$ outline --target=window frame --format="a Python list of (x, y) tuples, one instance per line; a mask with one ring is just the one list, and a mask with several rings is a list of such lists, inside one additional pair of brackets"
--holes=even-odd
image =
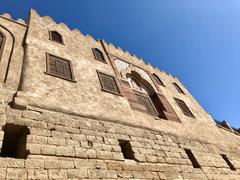
[[(102, 62), (107, 64), (107, 63), (102, 51), (97, 48), (92, 48), (92, 52), (95, 60)], [(100, 52), (103, 59), (98, 59), (97, 56), (96, 56), (94, 51), (96, 51)]]
[(178, 92), (185, 95), (185, 93), (181, 87), (175, 82), (173, 82), (173, 85)]
[(3, 37), (3, 39), (0, 49), (0, 61), (1, 61), (3, 53), (4, 47), (5, 47), (6, 37), (5, 35), (1, 30), (0, 33)]
[[(192, 112), (184, 101), (180, 99), (174, 97), (175, 100), (177, 104), (185, 116), (186, 116), (190, 117), (195, 118), (194, 114)], [(183, 107), (182, 109), (182, 105), (181, 107), (180, 103), (183, 103), (186, 109), (187, 107), (188, 111), (188, 112), (185, 111)]]
[[(159, 114), (149, 95), (147, 94), (143, 94), (145, 93), (140, 92), (137, 90), (133, 89), (133, 91), (134, 91), (137, 98), (140, 104), (144, 106), (146, 109), (146, 113), (151, 116), (155, 117), (159, 117)], [(138, 97), (144, 98), (148, 99), (148, 100), (152, 107), (154, 111), (154, 114), (150, 113), (150, 111), (148, 111), (147, 106), (146, 108), (145, 104), (142, 104), (139, 99)]]
[[(115, 95), (122, 96), (123, 96), (121, 89), (119, 85), (115, 76), (104, 73), (98, 70), (96, 70), (98, 77), (101, 87), (101, 89), (102, 91), (110, 93)], [(115, 83), (119, 93), (118, 93), (105, 89), (104, 88), (103, 84), (101, 80), (101, 74), (112, 77)]]
[(166, 87), (162, 80), (161, 79), (157, 74), (153, 73), (152, 75), (155, 80), (156, 81), (158, 85), (160, 85), (164, 87)]
[[(54, 30), (49, 30), (49, 40), (62, 45), (65, 45), (63, 37), (58, 31)], [(61, 42), (54, 40), (52, 36), (52, 32), (54, 32), (58, 33), (61, 37)]]
[[(73, 71), (72, 67), (72, 63), (71, 61), (61, 57), (55, 55), (50, 53), (46, 53), (46, 71), (44, 72), (45, 74), (60, 78), (61, 79), (68, 80), (68, 81), (76, 83), (75, 77)], [(50, 61), (50, 56), (54, 56), (55, 57), (63, 60), (68, 61), (70, 67), (70, 71), (72, 78), (72, 79), (61, 76), (50, 72), (50, 65), (49, 67)]]

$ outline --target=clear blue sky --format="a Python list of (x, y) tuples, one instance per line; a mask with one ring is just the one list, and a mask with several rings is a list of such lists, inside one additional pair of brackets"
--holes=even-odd
[(206, 110), (216, 119), (229, 121), (234, 127), (240, 127), (240, 37), (240, 0), (128, 0), (71, 0), (67, 1), (53, 0), (46, 1), (40, 0), (0, 0), (0, 13), (8, 12), (15, 18), (26, 18), (30, 8), (36, 9), (40, 15), (48, 15), (54, 18), (58, 22), (63, 22), (72, 28), (78, 28), (85, 34), (90, 34), (96, 38), (102, 38), (115, 44), (137, 55), (142, 57), (148, 62), (168, 72), (177, 76)]

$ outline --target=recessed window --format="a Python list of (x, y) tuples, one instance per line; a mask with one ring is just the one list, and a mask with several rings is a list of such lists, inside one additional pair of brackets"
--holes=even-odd
[(175, 88), (176, 88), (179, 93), (186, 94), (184, 92), (177, 83), (174, 82), (173, 84)]
[(181, 99), (174, 98), (178, 105), (182, 111), (186, 116), (193, 117), (194, 119), (194, 115), (193, 114), (187, 106), (184, 101), (180, 100)]
[(154, 116), (158, 116), (158, 114), (155, 109), (154, 106), (149, 97), (138, 94), (136, 94), (137, 97), (140, 104), (142, 104), (146, 109), (148, 113), (149, 114)]
[(237, 171), (236, 170), (236, 169), (232, 163), (231, 162), (226, 155), (222, 154), (221, 155), (222, 157), (225, 161), (231, 170)]
[(63, 44), (63, 39), (61, 34), (56, 31), (51, 31), (49, 32), (50, 38), (50, 40), (54, 41), (58, 43)]
[(50, 54), (47, 54), (47, 72), (45, 73), (68, 80), (76, 82), (74, 80), (74, 79), (70, 61)]
[(3, 157), (22, 158), (26, 158), (29, 153), (26, 149), (26, 143), (27, 135), (29, 134), (29, 130), (26, 126), (11, 124), (7, 124), (3, 127), (4, 135), (3, 142), (1, 152), (1, 156)]
[(132, 149), (130, 142), (125, 140), (118, 140), (119, 142), (119, 144), (121, 148), (121, 150), (125, 159), (130, 159), (134, 160), (135, 159), (133, 150)]
[(190, 160), (194, 168), (201, 168), (201, 167), (197, 160), (190, 149), (185, 149), (184, 148), (185, 152)]
[(155, 74), (153, 74), (153, 76), (157, 83), (162, 86), (165, 86), (161, 79)]
[(101, 86), (103, 91), (109, 92), (111, 93), (120, 95), (120, 91), (116, 81), (115, 77), (110, 75), (105, 74), (98, 71), (97, 71), (99, 78)]
[(94, 56), (95, 59), (101, 61), (106, 62), (104, 58), (103, 54), (99, 49), (95, 48), (93, 49), (92, 49)]

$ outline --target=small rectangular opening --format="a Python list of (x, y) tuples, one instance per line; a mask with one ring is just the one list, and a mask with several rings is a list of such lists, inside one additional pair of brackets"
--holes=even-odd
[(222, 157), (228, 165), (230, 169), (236, 171), (236, 169), (232, 163), (231, 162), (226, 155), (222, 154), (221, 155)]
[(26, 142), (27, 136), (29, 133), (29, 129), (25, 126), (13, 124), (7, 124), (3, 127), (4, 135), (3, 142), (1, 152), (1, 156), (3, 157), (22, 158), (26, 158), (29, 153), (28, 152), (26, 149)]
[(201, 167), (197, 160), (190, 149), (184, 149), (193, 166), (195, 168), (201, 168)]
[(126, 140), (118, 140), (119, 142), (119, 144), (121, 148), (121, 150), (125, 159), (131, 159), (135, 160), (134, 153), (131, 146), (130, 142)]

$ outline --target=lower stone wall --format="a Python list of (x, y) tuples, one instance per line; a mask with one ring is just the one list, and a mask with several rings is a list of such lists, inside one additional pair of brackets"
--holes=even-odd
[[(30, 153), (26, 159), (19, 159), (3, 157), (0, 158), (0, 179), (100, 179), (225, 179), (240, 179), (240, 153), (238, 147), (220, 147), (217, 145), (191, 140), (188, 138), (177, 137), (139, 128), (126, 126), (120, 124), (90, 119), (62, 114), (39, 109), (17, 110), (6, 106), (2, 106), (0, 123), (2, 127), (7, 123), (11, 123), (28, 126), (30, 133), (27, 137), (27, 148)], [(128, 160), (124, 159), (118, 140), (129, 140), (136, 160)], [(184, 148), (190, 149), (202, 168), (193, 168), (192, 163), (185, 152)], [(225, 154), (237, 170), (231, 170), (220, 154)], [(0, 130), (0, 139), (2, 143), (4, 132)]]

